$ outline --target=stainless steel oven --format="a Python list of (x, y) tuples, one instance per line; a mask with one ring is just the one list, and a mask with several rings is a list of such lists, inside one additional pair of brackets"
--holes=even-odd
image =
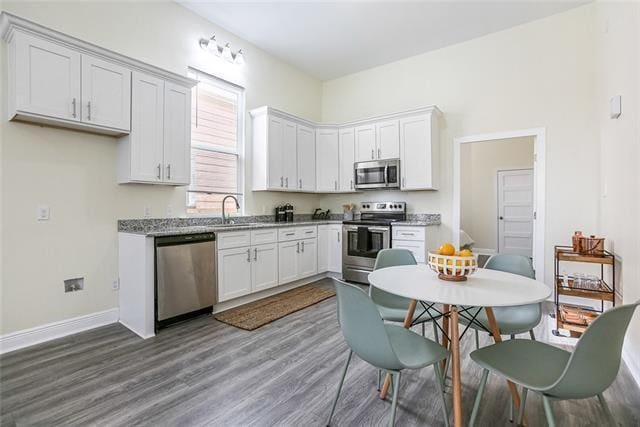
[(391, 159), (389, 160), (371, 161), (355, 163), (354, 167), (355, 185), (355, 189), (392, 189), (400, 187), (400, 159)]

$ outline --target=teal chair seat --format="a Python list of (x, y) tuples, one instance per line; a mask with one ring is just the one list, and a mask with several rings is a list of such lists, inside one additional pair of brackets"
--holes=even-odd
[(391, 324), (385, 324), (385, 330), (392, 346), (395, 350), (399, 361), (401, 362), (402, 368), (411, 369), (416, 369), (431, 365), (448, 357), (449, 351), (439, 344), (433, 341), (427, 339), (400, 326)]

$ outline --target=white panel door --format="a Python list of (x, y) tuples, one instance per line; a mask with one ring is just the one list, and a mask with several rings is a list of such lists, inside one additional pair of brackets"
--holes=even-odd
[(431, 159), (431, 122), (429, 114), (418, 116), (400, 119), (400, 131), (401, 185), (401, 190), (429, 189), (433, 187), (433, 170), (432, 163), (435, 159)]
[(533, 169), (522, 169), (520, 170), (512, 170), (498, 171), (498, 252), (501, 253), (522, 255), (532, 257), (533, 231)]
[(298, 267), (300, 251), (300, 241), (290, 241), (288, 242), (283, 242), (278, 244), (278, 266), (279, 284), (284, 284), (296, 280), (298, 277)]
[(339, 169), (339, 158), (338, 135), (337, 129), (325, 129), (316, 130), (316, 156), (317, 160), (316, 173), (316, 185), (317, 191), (328, 192), (338, 191)]
[(313, 129), (302, 125), (297, 125), (297, 170), (298, 174), (297, 189), (303, 191), (315, 191), (316, 183), (316, 160), (315, 137), (315, 133)]
[(342, 273), (342, 228), (341, 224), (336, 224), (334, 225), (330, 225), (328, 229), (328, 270), (332, 272)]
[(136, 181), (157, 182), (162, 180), (162, 176), (164, 129), (164, 81), (160, 79), (134, 71), (132, 85), (132, 114), (131, 133), (128, 137), (130, 142), (131, 158), (131, 179)]
[(278, 285), (278, 243), (271, 243), (252, 247), (252, 263), (251, 267), (252, 287), (252, 291), (258, 291), (274, 287)]
[(322, 273), (328, 271), (329, 244), (329, 225), (318, 225), (317, 248), (317, 252), (318, 256), (317, 267), (318, 273)]
[(389, 121), (381, 122), (376, 124), (377, 159), (394, 159), (399, 158), (399, 120), (391, 120)]
[(355, 136), (353, 128), (339, 129), (339, 191), (354, 191), (354, 173), (355, 151)]
[(367, 125), (359, 126), (354, 129), (355, 135), (356, 159), (357, 162), (375, 160), (376, 158), (376, 146), (375, 125), (373, 124)]
[(282, 158), (282, 168), (284, 179), (284, 188), (295, 190), (297, 186), (297, 131), (295, 123), (285, 120), (283, 128)]
[(317, 239), (312, 239), (300, 240), (300, 249), (298, 269), (298, 278), (305, 278), (317, 274), (318, 269), (317, 266), (317, 260), (318, 246)]
[(222, 302), (251, 293), (251, 250), (248, 246), (243, 248), (237, 248), (218, 250), (218, 260), (217, 264), (218, 272), (218, 301)]
[(269, 117), (268, 126), (268, 187), (272, 189), (279, 189), (284, 188), (283, 163), (283, 137), (284, 123), (283, 119), (276, 117)]
[(56, 118), (74, 121), (80, 121), (81, 97), (81, 55), (77, 52), (48, 41), (26, 35), (20, 32), (15, 32), (16, 53), (16, 60), (16, 110)]
[(191, 142), (191, 91), (185, 87), (166, 82), (165, 85), (164, 142), (164, 181), (175, 184), (181, 184), (186, 185), (190, 184)]
[(121, 66), (87, 55), (82, 55), (82, 121), (88, 123), (117, 129), (130, 130), (131, 86), (131, 71)]

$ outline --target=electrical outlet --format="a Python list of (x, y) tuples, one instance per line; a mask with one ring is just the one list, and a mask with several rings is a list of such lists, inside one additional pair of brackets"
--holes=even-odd
[(166, 210), (166, 216), (169, 218), (171, 218), (173, 215), (172, 205), (170, 204), (168, 204)]
[(112, 282), (112, 290), (115, 291), (119, 290), (120, 286), (119, 278)]
[(48, 221), (50, 218), (50, 210), (49, 206), (45, 205), (38, 205), (37, 208), (37, 221)]
[(144, 218), (151, 218), (151, 208), (147, 206), (145, 206), (144, 209)]

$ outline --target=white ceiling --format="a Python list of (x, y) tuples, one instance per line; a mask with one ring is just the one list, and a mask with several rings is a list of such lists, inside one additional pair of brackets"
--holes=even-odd
[[(488, 34), (567, 10), (585, 3), (585, 1), (522, 1), (518, 0), (496, 1), (451, 1), (323, 2), (223, 2), (178, 0), (181, 4), (207, 19), (288, 63), (322, 80), (327, 80)], [(248, 62), (251, 52), (246, 52)]]

